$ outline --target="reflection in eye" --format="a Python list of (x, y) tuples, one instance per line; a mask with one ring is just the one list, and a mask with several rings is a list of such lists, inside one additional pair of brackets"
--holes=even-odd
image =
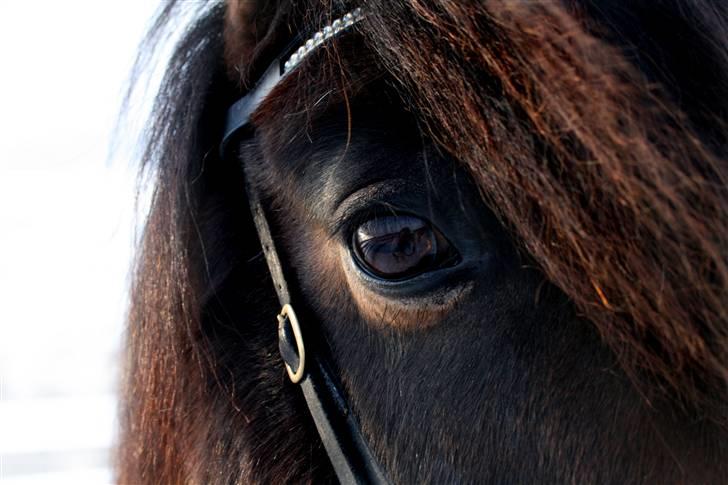
[(440, 267), (449, 262), (454, 261), (456, 255), (444, 237), (425, 220), (412, 216), (389, 216), (372, 219), (358, 227), (354, 234), (352, 243), (355, 257), (363, 268), (377, 277), (390, 280), (405, 279)]

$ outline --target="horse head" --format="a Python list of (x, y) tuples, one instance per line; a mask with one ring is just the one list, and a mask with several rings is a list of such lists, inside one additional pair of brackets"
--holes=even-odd
[[(156, 187), (140, 253), (131, 308), (119, 477), (121, 482), (318, 482), (332, 480), (387, 483), (718, 482), (727, 477), (726, 394), (728, 347), (725, 300), (728, 284), (725, 130), (728, 64), (724, 7), (676, 4), (595, 7), (588, 2), (443, 2), (437, 1), (307, 2), (239, 2), (203, 7), (175, 50), (163, 82), (145, 159), (156, 166)], [(180, 5), (169, 3), (163, 17)]]

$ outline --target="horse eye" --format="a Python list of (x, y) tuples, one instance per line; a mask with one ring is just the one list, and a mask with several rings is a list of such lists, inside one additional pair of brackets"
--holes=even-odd
[(425, 220), (412, 216), (386, 216), (372, 219), (359, 226), (354, 233), (352, 243), (354, 256), (360, 266), (376, 277), (388, 280), (397, 280), (406, 279), (454, 263), (457, 259), (457, 253), (443, 236)]

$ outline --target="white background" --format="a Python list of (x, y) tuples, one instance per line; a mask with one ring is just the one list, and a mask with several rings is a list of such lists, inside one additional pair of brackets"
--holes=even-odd
[[(115, 432), (119, 351), (127, 302), (128, 272), (135, 239), (135, 196), (136, 168), (133, 146), (135, 119), (127, 123), (128, 133), (115, 129), (124, 89), (140, 41), (159, 0), (0, 0), (0, 479), (2, 485), (110, 483), (112, 477), (109, 460)], [(148, 109), (148, 101), (137, 101), (136, 114)], [(113, 133), (120, 143), (110, 151)]]

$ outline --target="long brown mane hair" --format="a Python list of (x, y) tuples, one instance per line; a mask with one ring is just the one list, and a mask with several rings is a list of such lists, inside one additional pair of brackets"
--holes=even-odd
[[(686, 30), (712, 24), (717, 28), (694, 32), (658, 66), (645, 47), (622, 32), (609, 32), (589, 16), (588, 7), (551, 2), (493, 2), (476, 5), (458, 2), (413, 2), (412, 11), (383, 2), (370, 34), (377, 42), (378, 51), (407, 87), (435, 138), (470, 168), (491, 206), (547, 275), (597, 327), (628, 370), (645, 370), (689, 399), (710, 400), (715, 387), (728, 380), (727, 267), (728, 223), (725, 103), (728, 38), (718, 7), (697, 9), (682, 17), (667, 8), (656, 8), (645, 33), (656, 46), (674, 46), (675, 27)], [(648, 59), (641, 66), (634, 63), (639, 53)], [(488, 74), (491, 84), (481, 82)]]
[[(688, 412), (725, 428), (728, 373), (728, 125), (728, 7), (718, 2), (637, 2), (630, 6), (601, 8), (589, 1), (512, 1), (375, 0), (366, 3), (367, 18), (358, 29), (371, 54), (394, 81), (401, 97), (439, 147), (467, 167), (485, 201), (529, 260), (572, 301), (577, 312), (593, 325), (646, 400), (669, 398)], [(331, 1), (281, 2), (234, 2), (203, 7), (176, 48), (160, 92), (144, 160), (155, 169), (153, 200), (137, 260), (126, 347), (121, 440), (118, 465), (119, 483), (153, 483), (319, 480), (330, 474), (309, 423), (296, 419), (301, 399), (284, 385), (269, 319), (274, 310), (262, 262), (250, 221), (240, 198), (240, 173), (218, 160), (217, 151), (225, 110), (254, 80), (295, 32), (312, 32), (332, 17)], [(164, 36), (166, 23), (185, 2), (170, 2), (161, 14), (149, 42)], [(338, 72), (334, 80), (347, 90), (347, 75)], [(262, 457), (276, 455), (274, 462), (261, 463)]]

